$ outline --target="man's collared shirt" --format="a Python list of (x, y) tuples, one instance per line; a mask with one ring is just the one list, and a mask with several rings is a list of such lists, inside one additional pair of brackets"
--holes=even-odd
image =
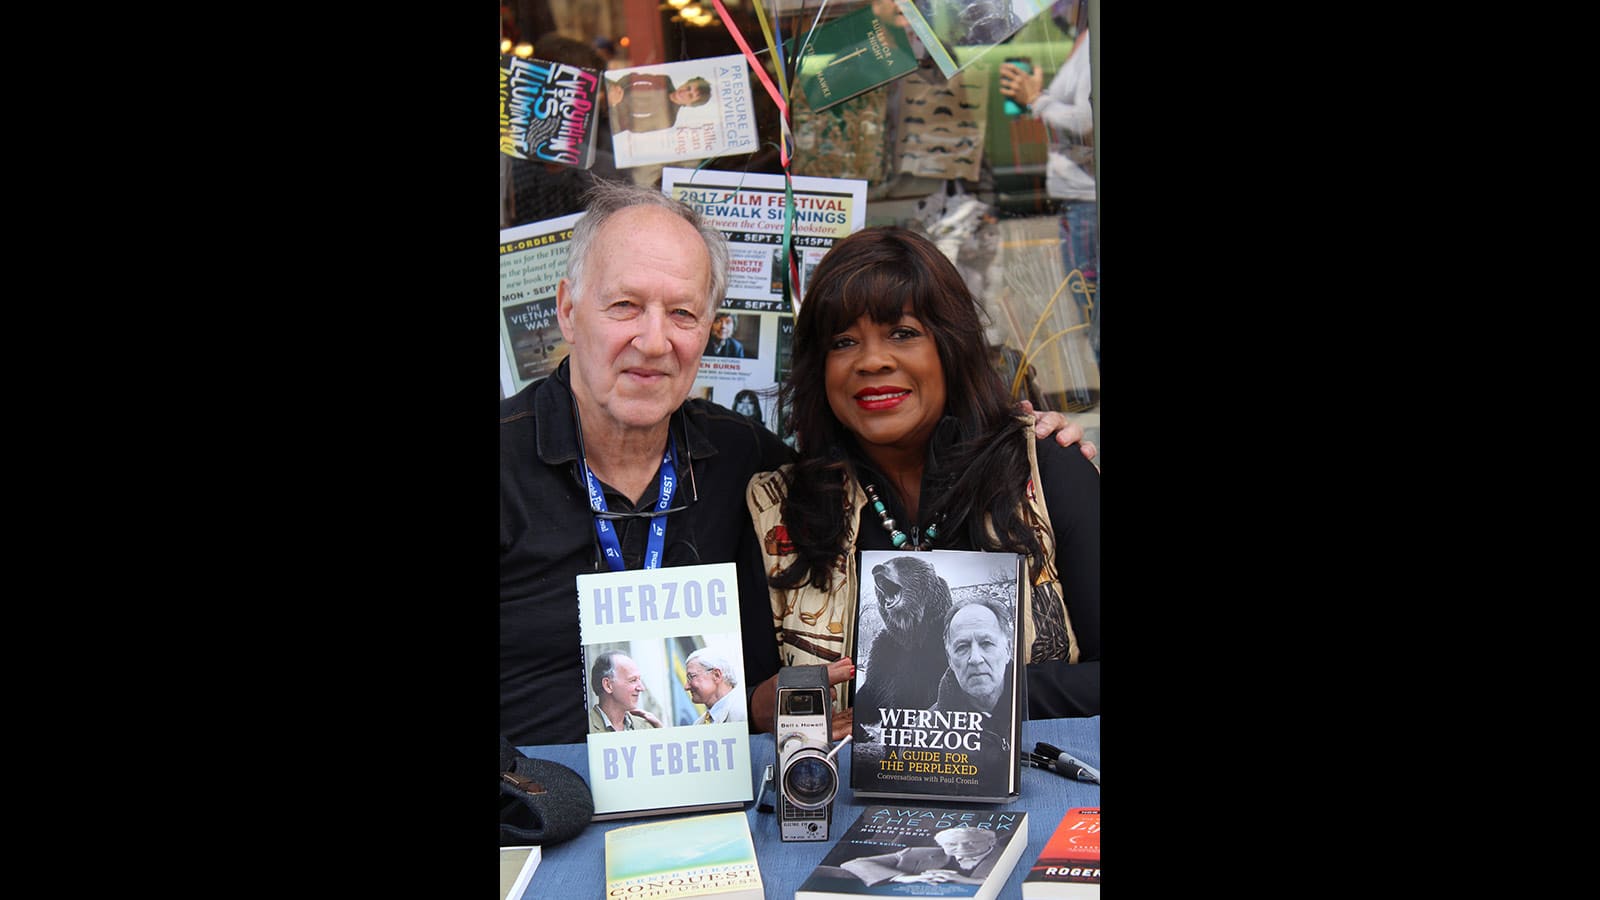
[(713, 704), (701, 718), (699, 724), (720, 723), (729, 721), (740, 722), (747, 721), (745, 695), (742, 687), (736, 687)]
[[(613, 730), (612, 724), (599, 705), (595, 704), (590, 710), (589, 719), (590, 733), (608, 732)], [(631, 715), (623, 715), (623, 730), (642, 730), (655, 727), (647, 721)]]

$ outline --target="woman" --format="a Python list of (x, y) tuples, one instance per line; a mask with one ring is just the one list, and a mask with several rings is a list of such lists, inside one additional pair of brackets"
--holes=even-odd
[(1047, 195), (1058, 203), (1062, 259), (1065, 273), (1080, 272), (1083, 282), (1069, 285), (1084, 321), (1090, 323), (1089, 340), (1098, 363), (1100, 348), (1098, 274), (1099, 247), (1091, 88), (1090, 32), (1087, 0), (1059, 0), (1052, 7), (1052, 19), (1062, 32), (1075, 36), (1069, 52), (1046, 90), (1041, 69), (1033, 68), (1026, 72), (1006, 61), (999, 68), (999, 93), (1025, 107), (1031, 117), (1047, 126), (1050, 137), (1047, 158), (1046, 181)]
[(752, 420), (758, 424), (765, 425), (760, 406), (759, 396), (754, 390), (744, 389), (736, 393), (733, 406), (735, 412)]
[(1036, 438), (992, 366), (978, 307), (954, 265), (928, 239), (900, 227), (861, 230), (836, 244), (818, 266), (795, 321), (792, 366), (780, 397), (800, 444), (799, 462), (753, 477), (746, 496), (763, 544), (783, 665), (832, 664), (835, 739), (851, 731), (844, 683), (854, 645), (858, 580), (856, 550), (958, 549), (1025, 553), (1032, 590), (1021, 610), (1017, 659), (1026, 663), (1030, 718), (1099, 715), (1099, 475), (1077, 450)]

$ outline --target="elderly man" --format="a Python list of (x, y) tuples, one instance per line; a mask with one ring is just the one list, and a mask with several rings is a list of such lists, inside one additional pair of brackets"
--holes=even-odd
[(702, 648), (692, 652), (685, 662), (686, 687), (693, 702), (706, 706), (708, 710), (695, 724), (706, 724), (747, 721), (746, 699), (742, 690), (737, 690), (740, 681), (737, 667), (724, 655), (710, 648)]
[(840, 867), (855, 875), (870, 886), (890, 881), (901, 883), (923, 882), (928, 883), (956, 882), (978, 884), (992, 871), (1000, 855), (994, 851), (998, 841), (993, 830), (960, 826), (939, 831), (934, 837), (938, 847), (907, 848), (896, 852), (859, 858), (842, 863)]
[(587, 211), (574, 229), (565, 275), (557, 287), (557, 322), (571, 349), (554, 373), (501, 403), (500, 624), (501, 732), (516, 745), (580, 742), (588, 731), (581, 694), (580, 636), (575, 578), (579, 573), (725, 562), (736, 562), (746, 680), (756, 684), (776, 674), (778, 661), (764, 571), (743, 495), (750, 476), (788, 461), (790, 452), (772, 432), (706, 399), (688, 399), (727, 280), (728, 246), (719, 231), (691, 208), (649, 188), (602, 182), (586, 198)]
[[(640, 703), (645, 687), (637, 663), (621, 651), (605, 651), (597, 656), (591, 669), (590, 685), (598, 700), (591, 709), (589, 717), (590, 732), (598, 733), (663, 727), (660, 719), (643, 708)], [(643, 724), (636, 723), (635, 718), (643, 720)]]
[[(555, 372), (502, 402), (500, 413), (500, 732), (515, 745), (581, 742), (587, 733), (575, 578), (579, 573), (724, 562), (737, 565), (744, 664), (740, 691), (771, 690), (779, 664), (762, 559), (744, 499), (750, 476), (791, 461), (791, 452), (772, 431), (705, 399), (689, 398), (715, 313), (726, 292), (729, 253), (725, 238), (694, 209), (649, 188), (602, 181), (586, 196), (586, 212), (573, 231), (566, 271), (557, 288), (557, 321), (571, 351)], [(1070, 444), (1083, 434), (1058, 414), (1047, 414), (1036, 430)], [(752, 730), (770, 730), (773, 699), (767, 696), (765, 720), (753, 703)]]
[(939, 683), (933, 709), (943, 711), (968, 711), (984, 713), (980, 749), (970, 755), (981, 770), (998, 769), (1015, 762), (1013, 742), (1013, 667), (1014, 649), (1012, 616), (1006, 605), (990, 597), (978, 597), (954, 607), (947, 616), (943, 634), (947, 665)]

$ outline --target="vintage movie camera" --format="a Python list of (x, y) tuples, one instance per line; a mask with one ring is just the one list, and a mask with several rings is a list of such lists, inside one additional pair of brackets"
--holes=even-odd
[(775, 729), (777, 799), (781, 841), (828, 841), (833, 803), (839, 784), (839, 775), (829, 746), (831, 715), (826, 667), (822, 665), (784, 666), (778, 672)]

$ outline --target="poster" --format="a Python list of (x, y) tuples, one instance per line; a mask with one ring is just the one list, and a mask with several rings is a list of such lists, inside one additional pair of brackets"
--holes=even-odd
[(556, 320), (556, 287), (564, 274), (572, 229), (583, 214), (579, 213), (500, 230), (500, 348), (502, 397), (509, 397), (553, 371), (569, 351)]
[[(727, 295), (721, 311), (733, 315), (732, 335), (744, 349), (744, 357), (717, 356), (708, 348), (695, 384), (695, 393), (738, 412), (757, 404), (751, 418), (783, 437), (776, 408), (776, 387), (788, 358), (788, 346), (779, 339), (792, 331), (792, 316), (782, 293), (783, 247), (786, 210), (785, 179), (782, 175), (665, 167), (662, 176), (662, 191), (697, 208), (728, 239), (730, 260)], [(796, 210), (790, 236), (799, 258), (800, 297), (809, 273), (837, 240), (857, 231), (865, 225), (867, 181), (863, 180), (794, 176), (791, 180)]]

